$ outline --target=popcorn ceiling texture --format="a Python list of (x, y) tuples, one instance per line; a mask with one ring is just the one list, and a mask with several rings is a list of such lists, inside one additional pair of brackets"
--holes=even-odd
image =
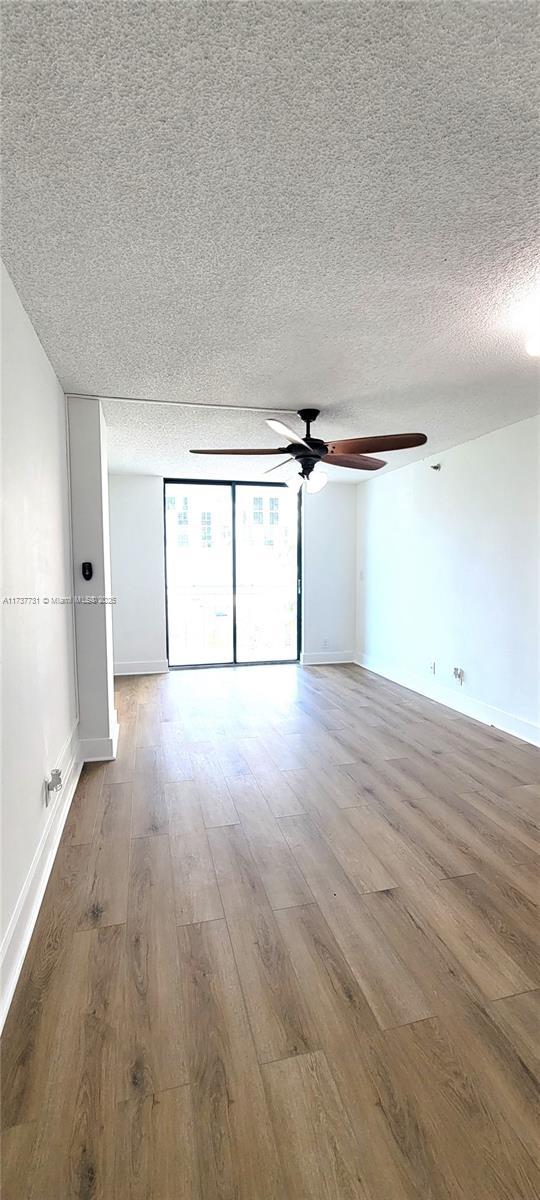
[[(325, 409), (322, 437), (425, 428), (434, 451), (528, 416), (538, 408), (534, 363), (523, 354), (523, 336), (508, 327), (508, 308), (532, 289), (537, 200), (535, 114), (538, 11), (535, 2), (313, 3), (61, 2), (23, 0), (3, 7), (3, 257), (65, 390), (97, 394), (292, 408), (313, 402)], [(260, 417), (108, 404), (113, 468), (194, 472), (186, 446), (274, 441)], [(230, 475), (231, 463), (211, 461), (196, 470)], [(422, 454), (394, 455), (394, 464)]]

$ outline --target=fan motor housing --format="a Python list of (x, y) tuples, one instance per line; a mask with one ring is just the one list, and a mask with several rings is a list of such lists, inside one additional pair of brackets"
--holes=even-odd
[(287, 448), (286, 452), (298, 462), (302, 469), (300, 474), (307, 479), (317, 464), (326, 455), (327, 451), (326, 443), (319, 439), (316, 439), (306, 436), (305, 440), (308, 444), (308, 447), (296, 443), (291, 443)]

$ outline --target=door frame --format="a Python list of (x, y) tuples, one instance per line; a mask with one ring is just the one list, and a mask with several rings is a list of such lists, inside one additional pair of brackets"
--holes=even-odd
[[(163, 518), (165, 597), (166, 651), (169, 670), (183, 670), (224, 668), (228, 667), (295, 664), (299, 663), (302, 643), (302, 609), (303, 589), (302, 566), (302, 489), (299, 489), (297, 499), (297, 615), (296, 658), (281, 660), (259, 660), (251, 662), (237, 661), (236, 585), (236, 488), (245, 486), (261, 488), (286, 488), (288, 484), (281, 482), (190, 478), (169, 476), (163, 478)], [(208, 486), (225, 486), (231, 488), (232, 536), (231, 546), (232, 554), (232, 576), (233, 662), (217, 663), (169, 664), (169, 632), (168, 609), (166, 508), (166, 492), (167, 484), (178, 484)]]

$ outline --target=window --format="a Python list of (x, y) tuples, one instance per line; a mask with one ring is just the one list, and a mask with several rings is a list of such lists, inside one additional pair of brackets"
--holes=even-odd
[(201, 534), (203, 547), (210, 548), (212, 545), (212, 514), (208, 511), (203, 511), (201, 514)]
[(279, 522), (279, 499), (275, 497), (273, 498), (271, 497), (269, 501), (269, 521), (270, 525), (277, 525)]
[(262, 525), (264, 521), (263, 504), (263, 496), (255, 496), (253, 499), (253, 519), (254, 523)]
[(187, 525), (189, 520), (189, 502), (187, 497), (183, 497), (182, 502), (182, 508), (180, 512), (178, 512), (177, 519), (178, 525), (183, 526)]

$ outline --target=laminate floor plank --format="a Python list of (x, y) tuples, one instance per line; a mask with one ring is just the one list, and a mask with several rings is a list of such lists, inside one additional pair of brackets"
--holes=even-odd
[(305, 743), (312, 756), (320, 761), (324, 768), (331, 770), (335, 767), (349, 764), (355, 761), (355, 747), (345, 747), (337, 735), (320, 727), (304, 737)]
[(115, 697), (115, 702), (119, 723), (131, 720), (136, 720), (138, 699), (141, 685), (140, 681), (140, 677), (132, 676), (124, 676), (115, 678), (115, 685), (114, 689)]
[(196, 1151), (192, 1101), (190, 1087), (184, 1086), (122, 1102), (118, 1105), (115, 1124), (115, 1200), (125, 1197), (131, 1200), (203, 1200), (199, 1186), (199, 1171)]
[[(515, 1027), (509, 1031), (507, 1013), (500, 1006), (517, 1003), (521, 997), (512, 996), (495, 1001), (462, 1005), (447, 1004), (442, 1015), (438, 1019), (446, 1030), (465, 1061), (470, 1064), (481, 1083), (484, 1095), (498, 1127), (510, 1130), (516, 1145), (516, 1159), (522, 1146), (536, 1166), (540, 1166), (540, 1151), (538, 1131), (540, 1127), (540, 1083), (537, 1069), (532, 1066), (526, 1049), (524, 1056), (516, 1046), (517, 1036)], [(536, 993), (528, 992), (525, 997), (534, 997)]]
[(278, 912), (277, 921), (287, 946), (334, 1078), (350, 1118), (361, 1153), (368, 1194), (376, 1200), (417, 1200), (417, 1191), (410, 1175), (405, 1157), (397, 1147), (379, 1101), (379, 1094), (368, 1069), (367, 1047), (372, 1040), (383, 1036), (373, 1013), (334, 936), (316, 904)]
[(507, 828), (502, 832), (499, 823), (481, 807), (472, 803), (469, 798), (470, 792), (463, 795), (454, 794), (450, 800), (446, 799), (446, 804), (451, 810), (453, 820), (465, 822), (470, 830), (479, 836), (488, 851), (500, 855), (504, 860), (519, 866), (524, 862), (530, 861), (540, 867), (540, 858), (536, 850), (525, 845), (519, 836)]
[(262, 739), (263, 744), (273, 761), (275, 766), (280, 770), (287, 770), (301, 768), (308, 766), (310, 761), (310, 753), (302, 736), (297, 734), (280, 734), (275, 732), (265, 734)]
[(70, 843), (76, 845), (87, 844), (92, 841), (96, 822), (101, 812), (101, 795), (106, 769), (105, 763), (87, 763), (83, 766), (74, 797), (67, 817), (63, 835), (63, 844)]
[(291, 853), (280, 828), (253, 776), (242, 775), (228, 779), (228, 787), (270, 904), (272, 908), (281, 908), (310, 902), (313, 897)]
[(387, 824), (403, 839), (423, 856), (438, 877), (468, 874), (475, 867), (475, 860), (468, 857), (455, 845), (447, 831), (429, 822), (416, 801), (398, 792), (387, 791), (384, 795), (368, 800), (364, 798), (361, 807), (367, 808), (382, 816)]
[(159, 746), (138, 748), (136, 752), (135, 765), (136, 771), (133, 782), (132, 838), (138, 838), (168, 834), (168, 812), (160, 770), (160, 754)]
[(323, 1053), (318, 1052), (267, 1064), (262, 1069), (277, 1142), (281, 1150), (282, 1164), (288, 1195), (295, 1200), (339, 1200), (369, 1200), (363, 1181), (362, 1161), (357, 1142)]
[(43, 1108), (49, 1069), (58, 1028), (62, 1020), (65, 988), (72, 969), (71, 958), (74, 930), (86, 888), (91, 849), (89, 845), (68, 845), (60, 847), (3, 1031), (1, 1047), (1, 1086), (2, 1090), (1, 1117), (3, 1127), (27, 1123), (39, 1117)]
[(100, 816), (97, 821), (91, 851), (86, 893), (78, 925), (78, 929), (89, 929), (99, 926), (123, 924), (127, 918), (127, 905), (132, 807), (132, 784), (110, 784), (106, 781), (102, 791)]
[(207, 829), (230, 824), (237, 824), (239, 819), (237, 814), (221, 767), (217, 759), (211, 744), (207, 748), (199, 747), (195, 744), (190, 747), (190, 754), (193, 767), (193, 777), (198, 787), (204, 823)]
[(262, 738), (258, 736), (242, 737), (237, 739), (236, 743), (238, 750), (254, 775), (269, 773), (275, 776), (278, 774), (278, 769), (263, 743)]
[(471, 736), (457, 721), (433, 724), (425, 721), (416, 723), (408, 719), (401, 727), (412, 745), (448, 758), (454, 766), (474, 776), (474, 767), (491, 773), (496, 772), (496, 781), (499, 788), (527, 783), (535, 778), (534, 771), (538, 769), (538, 763), (535, 768), (526, 751), (517, 752), (507, 744), (498, 744), (494, 741)]
[[(521, 903), (509, 905), (503, 891), (498, 887), (493, 879), (487, 880), (475, 873), (451, 880), (445, 880), (440, 892), (451, 898), (449, 902), (463, 917), (464, 921), (470, 917), (471, 921), (478, 919), (482, 924), (480, 943), (483, 948), (488, 944), (487, 929), (497, 939), (497, 955), (500, 963), (503, 950), (523, 973), (523, 978), (532, 979), (532, 988), (540, 986), (540, 946), (538, 940), (539, 910), (528, 904), (525, 897)], [(525, 987), (514, 989), (524, 991)]]
[(238, 740), (232, 737), (221, 737), (214, 739), (214, 748), (216, 761), (226, 779), (240, 777), (251, 774), (251, 769), (242, 752), (238, 745)]
[(137, 726), (136, 745), (137, 749), (146, 748), (159, 748), (161, 737), (161, 710), (157, 698), (152, 698), (137, 705)]
[[(519, 794), (524, 795), (526, 792), (531, 802), (534, 806), (534, 804), (540, 800), (540, 783), (536, 782), (529, 785), (525, 785), (523, 788), (519, 789)], [(516, 794), (514, 790), (512, 790), (512, 796)], [(536, 804), (536, 811), (538, 808), (538, 804)]]
[[(420, 879), (428, 883), (433, 883), (443, 877), (443, 872), (431, 862), (418, 845), (405, 838), (377, 812), (366, 807), (354, 807), (346, 811), (345, 819), (359, 835), (362, 841), (386, 868), (388, 874), (393, 882), (385, 884), (389, 887), (409, 883)], [(366, 891), (376, 891), (382, 888), (365, 888)]]
[[(472, 792), (465, 794), (462, 798), (466, 803), (501, 828), (504, 834), (510, 837), (514, 846), (517, 841), (523, 844), (526, 855), (531, 850), (539, 857), (540, 855), (540, 832), (535, 829), (534, 821), (528, 820), (515, 811), (511, 814), (503, 807), (493, 802), (493, 794), (486, 795), (482, 792)], [(540, 867), (540, 856), (538, 862)]]
[(35, 1122), (25, 1124), (15, 1125), (4, 1130), (0, 1135), (0, 1194), (4, 1200), (25, 1200), (28, 1193), (29, 1184), (27, 1164), (31, 1161), (32, 1152), (36, 1137)]
[(512, 1043), (522, 1063), (525, 1063), (530, 1072), (537, 1077), (540, 1086), (540, 989), (504, 998), (491, 1002), (489, 1009), (498, 1024)]
[(331, 732), (347, 727), (347, 714), (341, 706), (330, 701), (325, 703), (320, 696), (309, 689), (304, 689), (298, 701), (299, 707), (309, 716)]
[(289, 772), (291, 785), (315, 827), (331, 849), (340, 865), (360, 893), (396, 886), (397, 881), (388, 864), (375, 855), (367, 840), (355, 829), (348, 817), (348, 811), (338, 809), (319, 781), (316, 772), (299, 770)]
[(395, 949), (408, 972), (420, 988), (432, 1016), (446, 1011), (448, 1004), (455, 1008), (466, 1002), (484, 1002), (484, 993), (471, 972), (463, 970), (461, 964), (448, 943), (432, 931), (427, 931), (423, 916), (422, 897), (429, 905), (436, 889), (419, 883), (416, 887), (400, 888), (369, 894), (363, 897), (363, 903), (378, 931), (380, 939)]
[(134, 782), (136, 770), (136, 752), (137, 724), (136, 717), (124, 720), (120, 725), (116, 760), (107, 763), (105, 769), (105, 775), (108, 783)]
[(492, 754), (487, 761), (483, 756), (462, 750), (451, 751), (444, 756), (446, 762), (452, 767), (462, 771), (473, 780), (475, 787), (487, 787), (496, 792), (505, 790), (531, 782), (531, 772), (515, 770), (512, 763), (509, 763), (496, 753)]
[(285, 771), (281, 771), (272, 763), (270, 768), (253, 765), (253, 772), (260, 789), (268, 804), (274, 816), (278, 819), (282, 816), (299, 815), (305, 811), (289, 782)]
[(208, 831), (219, 886), (239, 975), (260, 1062), (296, 1055), (318, 1047), (315, 1033), (311, 1027), (291, 963), (243, 832), (234, 825)]
[(201, 806), (197, 784), (193, 781), (184, 781), (179, 783), (165, 784), (165, 796), (169, 810), (170, 841), (176, 906), (176, 923), (183, 924), (217, 919), (224, 916), (206, 829), (202, 816)]
[(99, 839), (92, 847), (86, 892), (78, 925), (78, 929), (90, 929), (99, 926), (114, 925), (125, 923), (127, 915), (130, 845), (130, 839)]
[(187, 1059), (190, 1079), (195, 1141), (197, 1146), (201, 1200), (224, 1200), (229, 1197), (239, 1200), (284, 1200), (286, 1194), (263, 1086), (225, 920), (178, 928), (183, 1003), (186, 1025)]
[[(479, 812), (470, 817), (469, 812), (473, 812), (472, 806), (468, 806), (466, 815), (458, 811), (451, 800), (445, 800), (432, 795), (415, 797), (410, 803), (425, 823), (426, 827), (436, 831), (450, 843), (468, 865), (468, 871), (458, 871), (459, 874), (472, 873), (486, 867), (503, 872), (516, 866), (520, 869), (524, 857), (525, 847), (520, 851), (513, 851), (495, 823), (487, 821)], [(480, 820), (486, 836), (477, 828)], [(516, 854), (519, 862), (515, 862)]]
[(439, 1020), (435, 1018), (388, 1031), (383, 1040), (370, 1043), (368, 1049), (369, 1068), (394, 1139), (407, 1163), (411, 1178), (416, 1182), (417, 1196), (432, 1196), (440, 1200), (469, 1200), (472, 1196), (480, 1200), (528, 1200), (536, 1194), (539, 1183), (538, 1170), (524, 1147), (517, 1143), (491, 1105), (489, 1095), (475, 1071), (475, 1065), (462, 1051), (462, 1047), (450, 1037)]
[[(296, 782), (305, 781), (309, 778), (316, 780), (319, 788), (329, 799), (337, 809), (349, 808), (362, 802), (362, 790), (359, 785), (346, 771), (351, 764), (347, 763), (337, 768), (327, 767), (307, 768), (293, 772), (282, 772), (286, 779), (290, 779), (290, 783), (293, 787)], [(300, 813), (284, 813), (279, 815), (300, 815)]]
[(477, 784), (474, 778), (449, 762), (446, 755), (434, 760), (412, 749), (409, 755), (388, 760), (388, 765), (397, 777), (402, 788), (408, 785), (417, 789), (416, 794), (426, 794), (450, 801), (458, 794), (473, 790)]
[[(70, 970), (64, 981), (61, 1019), (56, 1027), (40, 1118), (35, 1123), (35, 1138), (26, 1165), (28, 1172), (27, 1186), (21, 1193), (30, 1200), (55, 1200), (60, 1196), (90, 1196), (106, 1200), (111, 1193), (114, 1165), (114, 1119), (116, 1100), (118, 1036), (123, 962), (121, 951), (123, 929), (78, 932), (73, 938), (70, 955)], [(117, 952), (114, 962), (109, 951), (114, 945)]]
[(179, 974), (173, 885), (169, 838), (163, 835), (132, 840), (126, 946), (126, 975), (120, 1068), (119, 1099), (123, 1100), (176, 1087), (188, 1082), (185, 1061), (185, 1034), (179, 998)]
[(477, 803), (482, 800), (482, 806), (489, 806), (489, 813), (492, 820), (508, 820), (516, 824), (516, 835), (525, 833), (540, 843), (540, 792), (536, 795), (536, 789), (531, 785), (522, 785), (503, 792), (495, 793), (489, 789), (479, 789), (466, 794), (467, 799), (472, 800)]
[(163, 783), (185, 781), (193, 778), (193, 767), (184, 730), (179, 722), (162, 722), (160, 726), (160, 751), (159, 764), (160, 776)]
[(394, 760), (386, 760), (379, 757), (370, 749), (368, 740), (364, 738), (364, 743), (358, 750), (355, 762), (342, 767), (341, 770), (351, 778), (358, 785), (359, 793), (359, 802), (372, 798), (376, 799), (389, 794), (394, 795), (396, 790), (409, 797), (413, 798), (429, 795), (428, 791), (424, 784), (417, 780), (401, 774), (394, 768)]
[(397, 949), (383, 940), (378, 925), (372, 918), (362, 896), (356, 890), (319, 833), (308, 817), (284, 818), (280, 823), (291, 848), (318, 904), (372, 1009), (382, 1028), (420, 1019), (434, 1014), (422, 990), (404, 964)]
[(470, 902), (463, 887), (473, 876), (465, 876), (454, 879), (446, 879), (433, 888), (416, 888), (413, 899), (422, 914), (423, 927), (438, 938), (439, 943), (447, 947), (460, 965), (464, 975), (472, 978), (486, 1000), (495, 999), (537, 987), (536, 972), (524, 959), (523, 939), (495, 927), (496, 916), (491, 917)]
[[(425, 914), (433, 912), (435, 898), (428, 890), (418, 887), (373, 894), (364, 898), (380, 928), (381, 935), (398, 948), (409, 969), (420, 983), (437, 1015), (456, 1045), (460, 1046), (482, 1081), (485, 1091), (503, 1122), (509, 1125), (533, 1158), (538, 1145), (538, 1128), (540, 1120), (540, 1092), (526, 1061), (522, 1060), (506, 1036), (502, 1022), (496, 1020), (497, 1006), (507, 1001), (487, 1002), (483, 988), (483, 977), (479, 977), (475, 958), (462, 953), (460, 959), (451, 948), (451, 940), (445, 933), (443, 915), (440, 932), (428, 923)], [(441, 910), (446, 912), (446, 899)]]

